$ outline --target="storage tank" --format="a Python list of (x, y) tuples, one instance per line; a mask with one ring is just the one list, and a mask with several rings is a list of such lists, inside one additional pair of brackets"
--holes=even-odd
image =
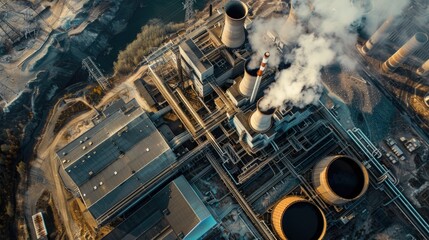
[(390, 72), (395, 70), (400, 65), (411, 55), (418, 50), (423, 47), (426, 42), (428, 41), (428, 37), (426, 33), (418, 32), (407, 42), (394, 54), (387, 60), (383, 63), (382, 68), (383, 72)]
[(245, 36), (244, 23), (248, 13), (248, 8), (246, 4), (240, 1), (236, 0), (232, 0), (226, 3), (224, 7), (225, 11), (225, 20), (221, 40), (227, 48), (238, 48), (244, 44), (245, 40)]
[(368, 172), (362, 163), (351, 157), (343, 155), (337, 155), (335, 156), (329, 156), (323, 159), (316, 164), (313, 170), (313, 184), (316, 191), (325, 202), (335, 205), (340, 205), (360, 198), (367, 190), (369, 182)]
[(278, 237), (283, 240), (304, 240), (323, 239), (326, 232), (327, 226), (326, 217), (320, 208), (304, 198), (297, 196), (287, 196), (276, 204), (272, 212), (271, 219), (274, 230)]
[(423, 63), (416, 71), (416, 73), (420, 76), (424, 77), (429, 75), (429, 59)]
[(244, 75), (240, 83), (239, 88), (240, 93), (244, 96), (249, 97), (250, 97), (254, 88), (256, 80), (258, 69), (258, 68), (251, 69), (249, 66), (250, 60), (249, 58), (247, 61), (246, 59), (244, 70)]

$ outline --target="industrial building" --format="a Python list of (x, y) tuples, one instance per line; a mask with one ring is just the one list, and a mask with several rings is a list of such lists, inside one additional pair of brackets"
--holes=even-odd
[[(368, 192), (375, 192), (389, 199), (385, 207), (393, 202), (422, 236), (429, 233), (429, 225), (397, 186), (398, 179), (381, 163), (382, 154), (359, 128), (346, 128), (341, 122), (332, 99), (325, 92), (317, 104), (299, 108), (288, 103), (282, 108), (266, 108), (262, 105), (264, 90), (274, 81), (279, 69), (269, 66), (270, 52), (261, 54), (259, 68), (250, 68), (249, 61), (252, 52), (247, 37), (248, 6), (241, 1), (232, 0), (224, 5), (224, 12), (210, 16), (203, 25), (197, 27), (178, 39), (175, 46), (171, 41), (150, 55), (147, 62), (152, 82), (163, 99), (155, 116), (159, 117), (167, 112), (175, 116), (175, 135), (167, 142), (147, 114), (134, 101), (127, 103), (115, 103), (103, 112), (104, 117), (90, 130), (56, 153), (65, 170), (77, 185), (81, 196), (93, 216), (101, 224), (121, 214), (121, 221), (105, 239), (202, 239), (213, 231), (223, 231), (218, 220), (209, 205), (221, 204), (208, 196), (210, 191), (197, 195), (184, 176), (194, 169), (214, 172), (219, 177), (243, 215), (248, 219), (249, 229), (256, 229), (263, 239), (322, 239), (330, 234), (330, 229), (339, 229), (360, 213), (364, 213)], [(422, 54), (421, 50), (427, 43), (427, 35), (417, 30), (405, 45), (378, 67), (379, 74), (390, 74), (415, 55)], [(390, 31), (393, 19), (388, 18), (369, 40), (357, 47), (364, 56), (373, 56), (377, 46), (387, 39), (385, 31)], [(293, 9), (297, 1), (292, 1), (290, 13), (284, 24), (304, 23), (312, 16), (299, 16)], [(287, 51), (293, 40), (283, 39), (280, 51)], [(425, 63), (416, 71), (424, 76), (427, 68)]]
[(125, 104), (121, 101), (112, 105), (104, 111), (105, 117), (92, 128), (58, 151), (57, 156), (66, 172), (74, 182), (84, 203), (94, 218), (101, 224), (115, 216), (125, 209), (130, 207), (141, 197), (142, 189), (146, 184), (174, 162), (176, 158), (166, 141), (155, 126), (147, 113), (140, 108), (135, 99)]
[(124, 239), (182, 239), (187, 240), (196, 239), (200, 239), (210, 231), (217, 223), (211, 214), (184, 177), (180, 176), (171, 182), (165, 187), (158, 192), (145, 204), (138, 209), (103, 239), (105, 240)]

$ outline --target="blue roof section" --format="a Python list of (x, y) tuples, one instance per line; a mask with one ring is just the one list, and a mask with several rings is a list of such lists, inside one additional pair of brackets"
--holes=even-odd
[(129, 217), (103, 239), (107, 240), (120, 239), (150, 239), (162, 235), (168, 238), (175, 236), (176, 240), (180, 235), (185, 239), (199, 239), (214, 227), (217, 223), (204, 204), (199, 198), (185, 178), (180, 176), (158, 192), (144, 205), (137, 210)]
[(217, 225), (217, 223), (213, 216), (210, 216), (200, 222), (194, 229), (183, 238), (185, 240), (193, 240), (200, 239), (209, 231)]

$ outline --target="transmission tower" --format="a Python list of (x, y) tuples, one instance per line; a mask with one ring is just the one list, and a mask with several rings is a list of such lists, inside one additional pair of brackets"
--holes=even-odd
[(186, 2), (182, 3), (184, 7), (185, 13), (185, 21), (186, 21), (192, 18), (194, 14), (194, 11), (193, 6), (196, 1), (197, 0), (186, 0), (184, 1)]

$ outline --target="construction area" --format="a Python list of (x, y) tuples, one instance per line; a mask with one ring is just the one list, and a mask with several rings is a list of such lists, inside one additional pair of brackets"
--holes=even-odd
[[(88, 25), (93, 22), (109, 7), (109, 3), (87, 4), (91, 1), (64, 0), (54, 1), (36, 0), (38, 1), (0, 1), (0, 8), (0, 107), (7, 112), (10, 105), (24, 94), (32, 92), (36, 85), (44, 91), (46, 87), (42, 84), (35, 84), (47, 76), (51, 78), (60, 72), (67, 72), (65, 65), (72, 65), (70, 59), (59, 59), (62, 53), (70, 49), (64, 41), (76, 41), (85, 30)], [(50, 85), (47, 90), (50, 95), (67, 83), (61, 81)], [(80, 47), (84, 52), (86, 42)], [(50, 68), (45, 67), (50, 64)], [(48, 71), (52, 75), (46, 74)]]
[[(429, 239), (429, 213), (427, 206), (429, 195), (427, 116), (429, 108), (425, 101), (429, 88), (429, 60), (428, 26), (414, 20), (426, 14), (427, 1), (413, 1), (395, 22), (389, 17), (370, 33), (360, 33), (354, 48), (344, 51), (356, 61), (356, 70), (333, 64), (321, 67), (320, 86), (303, 86), (301, 90), (320, 90), (318, 98), (310, 104), (300, 105), (289, 99), (282, 101), (280, 106), (264, 103), (271, 99), (270, 92), (284, 72), (294, 68), (294, 60), (278, 57), (301, 45), (268, 29), (262, 37), (269, 46), (263, 52), (257, 51), (252, 35), (258, 25), (258, 16), (266, 21), (277, 16), (287, 26), (300, 24), (311, 29), (311, 21), (299, 14), (303, 6), (313, 9), (312, 3), (284, 2), (263, 7), (259, 1), (253, 4), (232, 0), (210, 6), (202, 24), (197, 24), (175, 39), (169, 41), (150, 55), (124, 86), (123, 91), (118, 87), (111, 90), (109, 103), (80, 117), (81, 129), (71, 138), (59, 142), (52, 153), (62, 183), (82, 208), (85, 220), (93, 239)], [(104, 76), (98, 72), (94, 62), (89, 57), (83, 64), (104, 89), (108, 90)], [(298, 96), (307, 97), (306, 92)]]

